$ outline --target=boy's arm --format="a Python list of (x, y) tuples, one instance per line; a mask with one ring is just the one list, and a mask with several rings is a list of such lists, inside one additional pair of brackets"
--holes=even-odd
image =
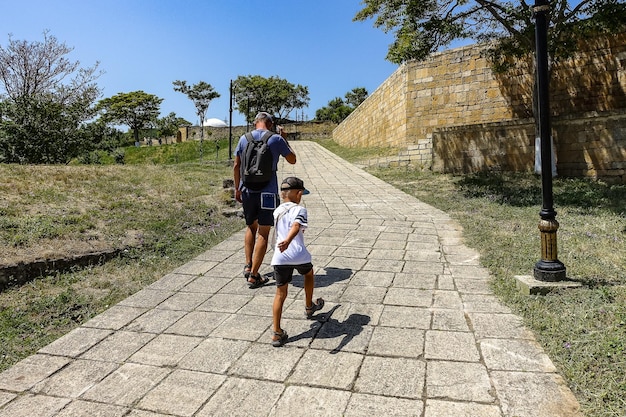
[(300, 229), (300, 223), (296, 222), (295, 221), (290, 229), (288, 234), (285, 239), (277, 244), (277, 246), (280, 251), (280, 252), (284, 252), (288, 247), (291, 242), (295, 237), (298, 233)]

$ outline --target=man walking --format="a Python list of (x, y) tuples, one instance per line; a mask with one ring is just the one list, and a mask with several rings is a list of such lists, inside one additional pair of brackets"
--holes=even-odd
[[(244, 240), (244, 249), (246, 261), (244, 269), (244, 276), (247, 280), (250, 288), (259, 288), (270, 280), (261, 276), (258, 272), (265, 256), (270, 229), (274, 224), (273, 212), (279, 203), (277, 174), (276, 174), (278, 162), (281, 154), (289, 164), (296, 164), (296, 155), (283, 136), (285, 135), (279, 126), (277, 130), (280, 134), (271, 133), (274, 126), (273, 117), (265, 112), (259, 112), (254, 119), (255, 130), (241, 137), (235, 150), (235, 157), (233, 170), (236, 200), (242, 203), (247, 228)], [(256, 169), (250, 165), (256, 162), (257, 169), (261, 159), (267, 158), (271, 155), (271, 172), (267, 181), (259, 181), (248, 172)], [(248, 143), (254, 142), (266, 142), (269, 156), (261, 156), (262, 151), (251, 157), (252, 150)], [(259, 175), (256, 178), (266, 178)]]

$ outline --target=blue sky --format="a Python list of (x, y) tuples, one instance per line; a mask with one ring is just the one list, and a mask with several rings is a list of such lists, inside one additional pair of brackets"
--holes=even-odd
[[(357, 87), (365, 87), (370, 94), (398, 67), (385, 60), (388, 47), (393, 40), (392, 35), (375, 28), (372, 21), (352, 22), (353, 17), (362, 7), (360, 0), (278, 0), (272, 1), (242, 0), (0, 0), (0, 45), (6, 46), (9, 34), (17, 40), (42, 41), (44, 30), (74, 49), (68, 57), (86, 67), (98, 62), (105, 73), (97, 80), (105, 98), (119, 93), (141, 90), (164, 99), (161, 108), (162, 116), (172, 112), (194, 123), (198, 123), (193, 104), (186, 96), (173, 90), (172, 81), (185, 80), (191, 85), (203, 80), (212, 85), (221, 97), (212, 101), (206, 116), (229, 120), (229, 82), (241, 75), (275, 76), (309, 87), (310, 104), (304, 111), (305, 119), (313, 119), (316, 110)], [(245, 124), (243, 116), (233, 110), (233, 125)]]

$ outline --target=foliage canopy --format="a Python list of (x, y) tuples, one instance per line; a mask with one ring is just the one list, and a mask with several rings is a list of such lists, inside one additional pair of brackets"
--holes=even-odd
[(169, 114), (161, 118), (157, 119), (156, 126), (158, 130), (157, 135), (160, 137), (164, 137), (171, 136), (175, 135), (179, 127), (192, 125), (191, 123), (185, 119), (177, 116), (174, 112), (170, 112)]
[[(354, 21), (362, 21), (373, 18), (375, 27), (380, 28), (387, 33), (391, 31), (395, 32), (395, 40), (389, 47), (387, 59), (398, 64), (412, 59), (421, 60), (458, 39), (469, 39), (481, 42), (494, 41), (490, 54), (497, 67), (507, 56), (520, 57), (535, 49), (533, 6), (524, 0), (519, 2), (476, 0), (451, 1), (447, 0), (363, 0), (365, 7), (355, 15)], [(576, 41), (592, 34), (614, 31), (626, 22), (626, 6), (623, 0), (550, 0), (549, 27), (549, 55), (554, 59), (569, 56), (576, 46)]]
[(236, 103), (237, 110), (245, 116), (248, 122), (252, 121), (258, 111), (265, 111), (276, 116), (279, 120), (287, 117), (289, 113), (295, 109), (299, 109), (307, 106), (309, 102), (309, 96), (308, 87), (300, 85), (295, 85), (284, 79), (274, 76), (267, 78), (258, 75), (240, 76), (233, 82), (233, 96)]
[(139, 141), (139, 129), (154, 127), (160, 112), (160, 104), (164, 100), (154, 95), (149, 94), (141, 90), (127, 93), (119, 93), (109, 98), (105, 98), (98, 103), (97, 107), (101, 114), (101, 119), (107, 123), (113, 123), (125, 125), (133, 130), (135, 143)]
[(183, 93), (193, 102), (196, 109), (196, 114), (199, 117), (200, 125), (202, 125), (206, 117), (206, 113), (211, 101), (216, 98), (220, 97), (220, 94), (216, 92), (211, 85), (203, 81), (201, 81), (196, 84), (189, 86), (186, 81), (177, 80), (173, 82), (175, 91)]
[(78, 61), (71, 61), (67, 56), (73, 49), (62, 43), (45, 31), (43, 41), (14, 40), (10, 35), (7, 47), (0, 46), (0, 161), (15, 163), (66, 163), (72, 158), (88, 150), (92, 145), (81, 133), (82, 126), (95, 115), (95, 103), (101, 92), (94, 81), (102, 74), (97, 71), (98, 64), (83, 69)]
[(367, 98), (368, 94), (367, 90), (363, 87), (358, 87), (345, 94), (345, 100), (339, 97), (334, 98), (333, 100), (329, 101), (328, 105), (317, 110), (316, 111), (315, 119), (321, 121), (331, 121), (335, 123), (340, 123), (349, 116), (351, 112), (363, 102)]

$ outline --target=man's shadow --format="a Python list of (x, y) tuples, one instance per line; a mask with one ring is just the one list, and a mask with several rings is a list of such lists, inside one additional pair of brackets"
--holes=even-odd
[(309, 330), (301, 334), (290, 337), (287, 342), (292, 342), (303, 339), (314, 339), (318, 338), (325, 339), (333, 339), (343, 335), (343, 338), (337, 347), (330, 351), (331, 354), (335, 354), (341, 351), (352, 339), (360, 334), (365, 326), (370, 322), (371, 318), (367, 315), (352, 313), (347, 319), (342, 322), (332, 318), (333, 312), (341, 306), (337, 305), (327, 312), (312, 316), (315, 320), (310, 326)]

